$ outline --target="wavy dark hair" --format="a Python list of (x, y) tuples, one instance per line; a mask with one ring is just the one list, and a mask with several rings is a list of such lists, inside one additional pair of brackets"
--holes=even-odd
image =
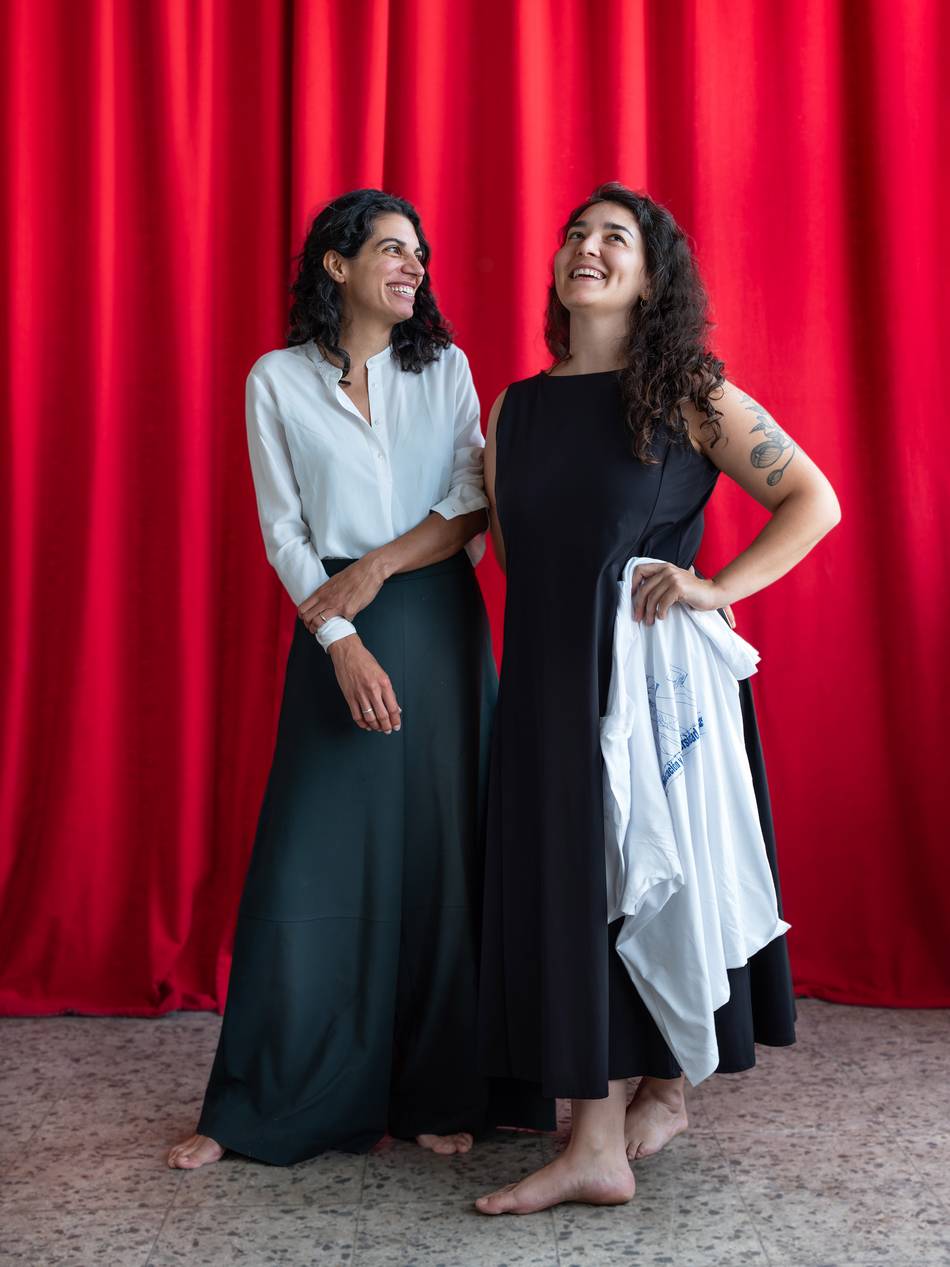
[[(655, 462), (654, 440), (664, 434), (683, 444), (688, 443), (688, 426), (682, 407), (689, 401), (706, 417), (702, 426), (711, 430), (714, 445), (721, 436), (720, 415), (711, 398), (723, 382), (724, 362), (706, 347), (711, 324), (707, 315), (707, 298), (688, 240), (669, 211), (643, 193), (636, 192), (617, 182), (603, 183), (571, 213), (561, 232), (562, 246), (569, 229), (591, 206), (608, 201), (626, 207), (637, 221), (644, 243), (649, 295), (632, 306), (620, 380), (626, 425), (631, 434), (633, 454), (643, 463)], [(553, 278), (548, 293), (545, 327), (545, 341), (557, 365), (567, 357), (570, 349), (570, 313), (558, 297)]]
[(322, 264), (326, 252), (333, 249), (345, 258), (353, 258), (373, 233), (375, 222), (379, 216), (396, 212), (410, 221), (419, 240), (426, 272), (416, 291), (412, 317), (393, 326), (390, 345), (403, 370), (419, 373), (427, 364), (438, 359), (442, 349), (452, 343), (451, 330), (439, 311), (431, 286), (428, 268), (431, 250), (423, 232), (418, 213), (408, 201), (374, 188), (352, 190), (328, 203), (314, 219), (297, 262), (297, 275), (291, 287), (292, 299), (288, 346), (300, 345), (312, 339), (325, 351), (342, 360), (344, 379), (350, 368), (350, 357), (340, 345), (342, 312), (341, 292)]

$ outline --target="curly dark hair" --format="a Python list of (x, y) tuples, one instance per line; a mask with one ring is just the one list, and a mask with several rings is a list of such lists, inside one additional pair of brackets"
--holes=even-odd
[[(670, 436), (679, 443), (688, 443), (688, 425), (682, 409), (688, 400), (706, 417), (702, 428), (710, 428), (714, 445), (721, 436), (720, 415), (711, 398), (724, 381), (724, 362), (705, 346), (711, 324), (707, 315), (707, 297), (686, 236), (669, 211), (645, 195), (616, 182), (602, 184), (572, 212), (561, 232), (562, 245), (569, 229), (591, 206), (608, 201), (627, 208), (637, 221), (644, 242), (646, 270), (649, 281), (649, 297), (632, 306), (620, 380), (626, 425), (632, 436), (633, 454), (644, 463), (657, 461), (653, 445), (658, 434)], [(549, 288), (544, 339), (557, 365), (570, 354), (570, 313), (559, 300), (553, 279)]]
[(298, 345), (313, 339), (323, 350), (342, 360), (344, 379), (348, 373), (351, 359), (340, 345), (342, 309), (340, 289), (323, 267), (323, 258), (330, 249), (347, 258), (353, 258), (372, 234), (377, 217), (394, 212), (410, 220), (419, 241), (426, 271), (416, 291), (412, 317), (392, 327), (391, 347), (403, 370), (420, 373), (425, 365), (438, 359), (442, 349), (452, 343), (451, 330), (439, 311), (431, 285), (428, 267), (431, 250), (423, 232), (417, 210), (407, 201), (374, 188), (352, 190), (328, 203), (314, 219), (297, 262), (297, 275), (291, 287), (292, 301), (288, 346)]

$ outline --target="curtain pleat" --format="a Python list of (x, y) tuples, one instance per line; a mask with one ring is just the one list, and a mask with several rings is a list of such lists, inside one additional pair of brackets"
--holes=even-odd
[[(756, 689), (774, 803), (795, 979), (800, 990), (847, 1003), (950, 1005), (950, 884), (939, 757), (949, 696), (945, 660), (950, 495), (941, 411), (948, 230), (944, 187), (950, 6), (934, 0), (754, 4), (753, 0), (289, 0), (11, 1), (0, 7), (3, 420), (0, 460), (4, 619), (0, 624), (0, 1012), (152, 1013), (223, 1005), (230, 935), (270, 757), (283, 661), (295, 614), (264, 559), (245, 448), (242, 383), (256, 357), (284, 342), (291, 261), (314, 211), (344, 188), (376, 184), (416, 201), (433, 248), (434, 289), (472, 363), (485, 414), (499, 389), (545, 364), (541, 319), (558, 225), (595, 183), (618, 178), (667, 204), (695, 241), (729, 377), (760, 400), (833, 479), (844, 522), (792, 575), (737, 608), (741, 632), (764, 654)], [(723, 480), (709, 509), (702, 565), (714, 571), (748, 543), (765, 516)], [(479, 570), (499, 640), (503, 581), (490, 558)]]

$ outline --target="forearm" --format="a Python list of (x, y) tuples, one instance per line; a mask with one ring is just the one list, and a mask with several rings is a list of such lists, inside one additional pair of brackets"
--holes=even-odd
[(479, 510), (447, 519), (436, 512), (431, 513), (419, 525), (386, 545), (368, 553), (364, 558), (379, 568), (384, 579), (394, 574), (408, 571), (449, 558), (463, 548), (469, 540), (485, 529), (487, 524), (486, 511)]
[(786, 574), (808, 554), (811, 550), (840, 520), (840, 511), (836, 498), (830, 488), (787, 498), (776, 508), (767, 524), (748, 547), (711, 579), (721, 594), (723, 604), (734, 603), (766, 587)]

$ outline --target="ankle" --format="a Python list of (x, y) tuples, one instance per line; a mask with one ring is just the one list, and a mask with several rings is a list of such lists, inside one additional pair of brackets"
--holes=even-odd
[(685, 1080), (682, 1075), (674, 1079), (665, 1079), (649, 1077), (643, 1077), (637, 1089), (637, 1095), (644, 1093), (659, 1101), (666, 1107), (673, 1109), (683, 1108), (685, 1104)]
[(626, 1161), (626, 1144), (622, 1136), (618, 1139), (614, 1134), (586, 1133), (579, 1137), (573, 1133), (562, 1155), (571, 1161), (581, 1163), (594, 1163), (600, 1167), (607, 1166), (618, 1160)]

